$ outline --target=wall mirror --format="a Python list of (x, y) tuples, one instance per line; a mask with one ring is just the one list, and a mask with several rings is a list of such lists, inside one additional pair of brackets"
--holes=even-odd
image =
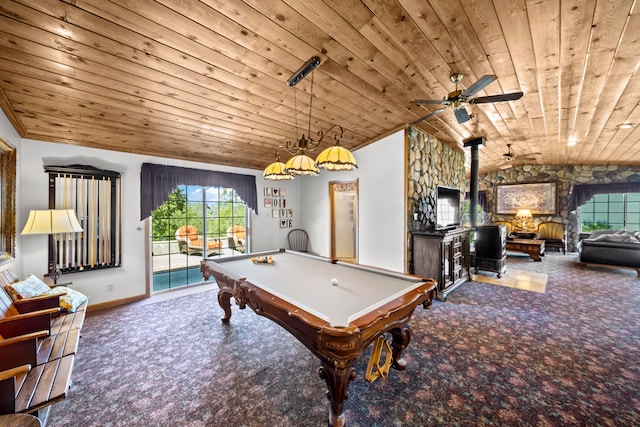
[(13, 260), (15, 256), (16, 226), (16, 149), (0, 136), (0, 265)]

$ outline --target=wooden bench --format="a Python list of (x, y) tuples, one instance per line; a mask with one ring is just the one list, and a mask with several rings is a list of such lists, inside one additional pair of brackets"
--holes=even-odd
[(82, 304), (75, 312), (63, 312), (59, 306), (59, 296), (38, 297), (14, 301), (5, 289), (4, 285), (18, 280), (12, 272), (6, 270), (0, 273), (0, 354), (0, 414), (23, 412), (38, 416), (44, 425), (50, 409), (50, 405), (65, 398), (71, 383), (71, 374), (80, 336), (80, 331), (84, 321), (87, 303)]
[(0, 271), (0, 336), (5, 338), (48, 329), (52, 335), (68, 332), (73, 329), (81, 329), (85, 318), (87, 303), (83, 303), (75, 312), (65, 312), (60, 309), (60, 295), (43, 296), (20, 300), (13, 300), (6, 290), (4, 286), (19, 281), (18, 277), (10, 270)]
[(74, 362), (74, 355), (69, 355), (34, 367), (28, 364), (15, 367), (0, 372), (0, 414), (17, 413), (29, 413), (38, 417), (44, 427), (51, 405), (65, 398), (71, 385), (71, 374)]

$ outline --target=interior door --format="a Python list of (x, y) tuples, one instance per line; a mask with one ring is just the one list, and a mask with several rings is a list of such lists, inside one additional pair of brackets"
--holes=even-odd
[(331, 216), (331, 258), (347, 262), (357, 263), (357, 232), (358, 228), (357, 224), (358, 212), (358, 180), (353, 181), (330, 182)]

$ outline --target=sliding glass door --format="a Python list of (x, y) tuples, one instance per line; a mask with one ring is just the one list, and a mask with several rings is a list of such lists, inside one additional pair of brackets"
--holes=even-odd
[(177, 187), (170, 196), (168, 201), (152, 212), (152, 241), (153, 293), (202, 282), (199, 265), (202, 259), (236, 255), (247, 251), (247, 205), (241, 200), (233, 189), (214, 187), (192, 186), (181, 185)]

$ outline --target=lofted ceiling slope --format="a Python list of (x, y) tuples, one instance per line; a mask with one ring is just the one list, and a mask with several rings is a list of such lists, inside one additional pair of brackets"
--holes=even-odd
[[(286, 79), (313, 55), (323, 61), (313, 74), (312, 133), (338, 123), (345, 129), (342, 145), (352, 149), (360, 148), (443, 107), (439, 104), (413, 104), (414, 99), (442, 99), (457, 88), (449, 76), (463, 74), (457, 89), (464, 90), (485, 74), (498, 77), (475, 96), (489, 96), (522, 91), (525, 95), (517, 100), (483, 104), (463, 103), (471, 119), (460, 124), (450, 106), (415, 125), (461, 150), (463, 140), (483, 136), (488, 140), (480, 155), (480, 173), (521, 164), (610, 164), (640, 165), (640, 74), (640, 4), (633, 0), (237, 0), (66, 0), (3, 0), (0, 4), (0, 105), (22, 138), (260, 169), (272, 161), (277, 146), (308, 132), (310, 77), (291, 88)], [(508, 163), (502, 155), (509, 151), (516, 154)], [(577, 145), (567, 146), (572, 137)]]

